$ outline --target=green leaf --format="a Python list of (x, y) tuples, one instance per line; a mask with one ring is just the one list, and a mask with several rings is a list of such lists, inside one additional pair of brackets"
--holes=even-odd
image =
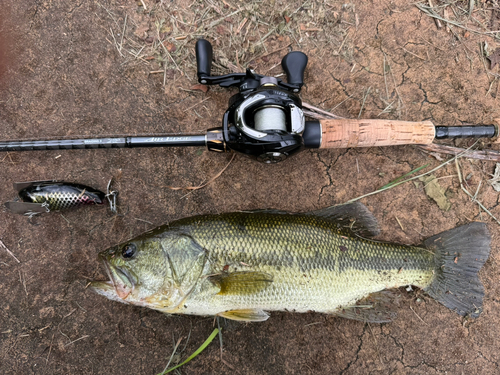
[(424, 165), (413, 170), (409, 172), (404, 175), (399, 177), (380, 188), (380, 189), (384, 189), (388, 188), (397, 183), (406, 177), (407, 177), (429, 166), (429, 162), (428, 164)]
[(183, 362), (182, 363), (164, 371), (157, 375), (164, 375), (186, 364), (202, 352), (213, 340), (218, 333), (220, 329), (216, 328), (214, 330), (204, 343), (190, 356)]

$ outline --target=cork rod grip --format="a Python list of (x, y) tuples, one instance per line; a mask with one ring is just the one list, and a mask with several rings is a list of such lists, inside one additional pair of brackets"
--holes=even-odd
[(417, 144), (431, 144), (435, 137), (435, 128), (431, 121), (412, 122), (392, 120), (370, 119), (325, 119), (320, 121), (322, 136), (320, 148), (342, 148), (365, 147)]

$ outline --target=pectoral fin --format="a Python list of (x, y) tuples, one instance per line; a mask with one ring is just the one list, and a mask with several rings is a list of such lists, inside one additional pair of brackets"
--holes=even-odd
[(397, 315), (395, 311), (398, 298), (397, 294), (392, 291), (383, 291), (381, 292), (374, 293), (359, 301), (356, 305), (343, 307), (342, 309), (335, 312), (334, 315), (349, 319), (372, 323), (385, 323), (393, 321)]
[(212, 282), (220, 287), (219, 295), (246, 295), (258, 293), (268, 287), (273, 280), (272, 275), (263, 272), (251, 271), (243, 271), (241, 272), (223, 273), (223, 274), (211, 277), (210, 279)]
[(269, 316), (266, 312), (256, 309), (243, 309), (239, 310), (233, 310), (222, 312), (217, 315), (227, 319), (238, 321), (253, 322), (258, 322), (268, 320)]

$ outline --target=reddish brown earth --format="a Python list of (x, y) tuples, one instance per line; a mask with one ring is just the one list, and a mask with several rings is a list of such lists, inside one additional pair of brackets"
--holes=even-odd
[[(286, 49), (258, 58), (266, 52), (248, 37), (275, 28), (263, 41), (267, 53), (289, 45), (310, 55), (302, 100), (346, 117), (383, 118), (420, 121), (428, 118), (436, 124), (491, 123), (498, 114), (498, 66), (490, 70), (489, 62), (482, 57), (478, 44), (486, 41), (491, 52), (500, 44), (494, 38), (453, 28), (455, 34), (436, 29), (433, 20), (403, 0), (387, 2), (355, 2), (355, 8), (343, 7), (341, 2), (296, 4), (287, 8), (279, 1), (251, 4), (161, 2), (145, 1), (148, 12), (139, 4), (122, 1), (50, 1), (22, 2), (7, 0), (1, 4), (0, 56), (0, 139), (11, 139), (66, 136), (171, 132), (201, 132), (218, 125), (231, 93), (217, 87), (206, 93), (189, 90), (196, 83), (193, 51), (196, 38), (207, 33), (213, 42), (219, 71), (223, 55), (234, 64), (252, 63), (260, 73), (281, 74), (279, 63)], [(231, 156), (211, 153), (200, 148), (18, 152), (0, 155), (0, 201), (13, 199), (12, 182), (58, 178), (105, 189), (109, 178), (115, 177), (121, 215), (115, 216), (106, 209), (93, 207), (36, 217), (32, 220), (0, 211), (0, 239), (20, 259), (20, 264), (0, 248), (0, 372), (4, 374), (157, 374), (164, 368), (179, 337), (184, 337), (174, 364), (192, 354), (214, 329), (212, 318), (167, 316), (154, 311), (112, 302), (85, 289), (89, 280), (105, 277), (96, 256), (99, 251), (160, 224), (189, 215), (261, 208), (307, 211), (339, 203), (370, 192), (425, 163), (435, 168), (441, 162), (412, 146), (368, 149), (306, 151), (278, 165), (262, 165), (238, 155), (216, 182), (186, 196), (186, 191), (173, 191), (167, 186), (193, 186), (213, 178), (228, 162)], [(422, 184), (411, 182), (362, 200), (378, 217), (384, 240), (415, 244), (432, 235), (475, 220), (486, 221), (493, 237), (491, 255), (480, 275), (486, 289), (483, 314), (476, 320), (463, 319), (418, 291), (399, 290), (403, 296), (396, 321), (389, 324), (368, 324), (323, 315), (274, 313), (266, 323), (223, 325), (223, 363), (217, 340), (179, 372), (193, 374), (361, 374), (438, 374), (498, 374), (500, 370), (500, 285), (500, 227), (461, 190), (454, 162), (436, 172), (452, 205), (446, 213), (425, 195)], [(171, 51), (179, 69), (169, 61), (165, 75), (148, 72), (163, 69), (156, 60), (136, 59), (113, 43), (111, 29), (120, 45), (122, 24), (128, 19), (125, 44), (147, 45), (148, 29), (163, 12), (175, 12), (181, 22), (172, 31), (163, 30), (177, 51)], [(499, 216), (498, 195), (487, 182), (496, 164), (462, 158), (459, 165), (473, 195), (481, 184), (477, 197), (495, 216)], [(472, 16), (485, 21), (486, 31), (499, 29), (493, 2), (479, 2)], [(246, 16), (252, 28), (242, 44), (229, 43)], [(196, 35), (188, 26), (205, 9), (210, 17)], [(241, 6), (246, 11), (223, 18)], [(270, 10), (284, 8), (283, 13), (270, 16)], [(456, 144), (465, 148), (472, 143), (463, 141)], [(222, 17), (222, 21), (212, 27), (210, 23)], [(484, 142), (479, 146), (499, 148)], [(480, 27), (471, 20), (468, 27)]]

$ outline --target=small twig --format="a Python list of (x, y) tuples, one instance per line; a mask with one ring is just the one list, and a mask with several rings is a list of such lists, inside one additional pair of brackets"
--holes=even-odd
[[(384, 77), (384, 81), (386, 90), (386, 96), (388, 102), (389, 100), (389, 95), (387, 82), (386, 71), (386, 56), (384, 52), (383, 69)], [(389, 66), (387, 62), (387, 66), (391, 69), (390, 64)]]
[(423, 58), (410, 51), (403, 47), (401, 47), (404, 51), (418, 58), (419, 59), (423, 60), (421, 61), (425, 61), (427, 60)]
[(21, 263), (17, 257), (6, 247), (4, 243), (0, 240), (0, 247), (4, 248), (8, 254), (14, 258), (17, 262), (17, 263)]
[(143, 219), (137, 218), (133, 218), (136, 220), (147, 223), (151, 225), (155, 225), (153, 223)]
[(122, 32), (120, 44), (120, 51), (122, 50), (123, 46), (123, 41), (126, 28), (127, 19), (128, 17), (128, 13), (125, 18)]
[(49, 347), (49, 351), (46, 359), (46, 364), (48, 363), (52, 347), (53, 340), (55, 335), (55, 333), (54, 333), (51, 340)]
[(349, 35), (348, 29), (347, 28), (347, 32), (337, 52), (337, 55), (339, 55)]
[(87, 312), (76, 300), (75, 302), (78, 306), (79, 308), (85, 312)]
[(405, 230), (400, 221), (398, 217), (396, 215), (395, 217), (399, 225), (404, 232)]
[[(211, 23), (207, 26), (206, 27), (207, 30), (209, 30), (223, 21), (227, 18), (232, 16), (240, 12), (241, 12), (242, 9), (239, 9), (235, 11), (216, 20)], [(202, 26), (196, 31), (200, 31), (203, 26)]]
[[(194, 191), (202, 188), (210, 184), (211, 183), (221, 175), (229, 166), (235, 157), (237, 155), (235, 154), (234, 153), (227, 165), (218, 173), (207, 182), (203, 184), (198, 186), (182, 187), (160, 186), (162, 187), (166, 187), (172, 190), (189, 190)], [(186, 196), (187, 194), (186, 195), (182, 197), (182, 198)]]
[(303, 108), (303, 113), (305, 116), (319, 120), (327, 118), (331, 118), (330, 117), (326, 117), (315, 112), (304, 109)]
[(239, 34), (244, 26), (248, 20), (248, 19), (246, 16), (241, 23), (239, 25), (236, 31), (236, 34)]
[(420, 321), (422, 321), (425, 325), (429, 325), (413, 310), (414, 309), (410, 306), (409, 306), (410, 308)]
[(290, 43), (285, 46), (280, 48), (264, 54), (253, 59), (254, 60), (260, 59), (264, 57), (266, 57), (277, 52), (279, 52), (283, 50), (284, 49), (288, 48), (292, 43)]
[[(350, 99), (355, 95), (353, 94), (349, 96), (338, 104), (332, 108), (331, 107), (330, 112), (334, 111), (335, 109), (345, 102)], [(339, 116), (337, 116), (337, 118), (342, 118)]]
[(371, 89), (371, 86), (370, 86), (365, 93), (360, 111), (358, 115), (358, 119), (360, 118), (365, 104), (367, 98)]
[(223, 354), (223, 342), (221, 330), (220, 325), (219, 317), (217, 316), (216, 318), (218, 330), (219, 330), (219, 335), (218, 333), (220, 344), (220, 358), (222, 362), (223, 360), (222, 356)]
[[(325, 116), (319, 117), (322, 118), (339, 119), (344, 118), (339, 116), (338, 116), (311, 105), (312, 104), (305, 103), (303, 102), (302, 104), (304, 108), (306, 108), (311, 111), (313, 111), (321, 114)], [(306, 111), (309, 113), (312, 113), (308, 111)]]
[(190, 107), (184, 110), (183, 112), (186, 112), (192, 109), (206, 101), (210, 99), (210, 97), (208, 97)]
[(445, 50), (441, 49), (443, 48), (438, 47), (432, 43), (421, 37), (420, 38), (421, 40), (435, 48), (443, 52), (445, 52)]
[(77, 339), (72, 341), (65, 345), (63, 346), (65, 347), (78, 341), (85, 338), (89, 337), (89, 335), (85, 335)]
[[(441, 29), (442, 27), (442, 25), (439, 19), (435, 18), (434, 19), (435, 23), (438, 29)], [(432, 9), (434, 6), (432, 2), (432, 0), (427, 1), (429, 2), (429, 5)]]
[(63, 317), (61, 320), (61, 321), (73, 314), (77, 309), (78, 308), (74, 308), (74, 309), (64, 316)]
[(122, 57), (124, 57), (124, 56), (121, 51), (117, 42), (114, 34), (112, 29), (110, 27), (110, 31), (112, 36), (117, 50)]
[(26, 284), (24, 276), (20, 270), (19, 271), (19, 275), (20, 281), (22, 284), (24, 288), (25, 292), (27, 296), (29, 295), (27, 291)]
[(162, 372), (163, 373), (165, 373), (167, 370), (181, 342), (183, 338), (184, 337), (180, 337), (176, 344), (175, 345), (169, 360), (167, 364)]

